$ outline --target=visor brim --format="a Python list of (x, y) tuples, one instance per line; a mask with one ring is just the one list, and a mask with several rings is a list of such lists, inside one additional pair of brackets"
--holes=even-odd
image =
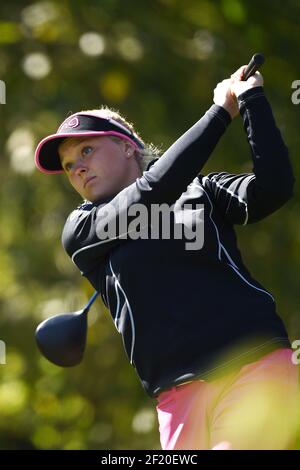
[(114, 135), (126, 140), (130, 141), (137, 149), (139, 148), (135, 142), (124, 134), (114, 131), (81, 131), (83, 132), (70, 133), (66, 133), (56, 134), (50, 135), (43, 139), (38, 145), (35, 152), (35, 164), (40, 171), (46, 174), (57, 174), (65, 172), (62, 167), (58, 150), (59, 145), (67, 138), (90, 137), (109, 135)]

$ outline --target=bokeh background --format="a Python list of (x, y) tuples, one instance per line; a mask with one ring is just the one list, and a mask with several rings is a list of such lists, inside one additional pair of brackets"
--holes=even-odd
[[(62, 120), (73, 112), (106, 104), (117, 109), (133, 122), (143, 138), (164, 150), (203, 115), (212, 102), (213, 88), (257, 52), (263, 52), (267, 58), (263, 70), (266, 93), (272, 104), (277, 123), (289, 147), (297, 181), (294, 198), (275, 214), (256, 224), (237, 228), (240, 249), (252, 274), (276, 296), (278, 311), (286, 323), (291, 340), (300, 339), (300, 205), (298, 187), (300, 172), (298, 156), (300, 145), (299, 121), (300, 107), (291, 102), (292, 82), (300, 78), (299, 53), (299, 29), (300, 3), (296, 0), (252, 0), (151, 0), (147, 2), (138, 0), (31, 1), (0, 2), (0, 79), (6, 83), (6, 104), (0, 104), (0, 151), (1, 180), (0, 219), (0, 339), (6, 343), (6, 364), (0, 364), (0, 449), (160, 449), (155, 401), (147, 397), (134, 370), (127, 361), (121, 340), (105, 307), (98, 299), (90, 311), (87, 351), (81, 366), (65, 370), (50, 364), (37, 352), (33, 332), (40, 321), (59, 312), (79, 310), (94, 291), (63, 251), (60, 239), (65, 218), (81, 201), (62, 175), (46, 176), (35, 169), (33, 159), (35, 144), (44, 136), (55, 131)], [(243, 172), (252, 170), (251, 156), (240, 117), (233, 122), (202, 172), (219, 171)]]

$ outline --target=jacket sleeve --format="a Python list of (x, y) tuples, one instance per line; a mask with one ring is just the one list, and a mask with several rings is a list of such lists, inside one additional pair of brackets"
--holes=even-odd
[(146, 171), (133, 183), (108, 200), (97, 203), (91, 203), (83, 205), (71, 213), (67, 220), (62, 233), (62, 243), (66, 251), (83, 274), (90, 270), (128, 235), (127, 229), (133, 217), (129, 212), (133, 205), (141, 204), (149, 208), (151, 204), (160, 204), (165, 203), (172, 205), (186, 189), (191, 182), (199, 173), (231, 121), (229, 113), (219, 105), (212, 105), (202, 118), (186, 132)]
[(286, 203), (293, 195), (293, 188), (295, 180), (287, 149), (280, 132), (276, 125), (270, 105), (261, 86), (246, 91), (238, 97), (239, 108), (243, 121), (244, 128), (251, 151), (253, 163), (253, 173), (234, 174), (223, 172), (213, 172), (202, 178), (202, 183), (208, 194), (222, 214), (229, 223), (245, 225), (259, 221), (273, 213)]

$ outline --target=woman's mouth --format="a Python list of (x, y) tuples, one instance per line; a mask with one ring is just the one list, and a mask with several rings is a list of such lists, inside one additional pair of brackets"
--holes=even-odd
[(92, 177), (88, 177), (84, 182), (84, 187), (86, 187), (90, 182), (91, 181), (97, 177), (95, 176), (90, 176)]

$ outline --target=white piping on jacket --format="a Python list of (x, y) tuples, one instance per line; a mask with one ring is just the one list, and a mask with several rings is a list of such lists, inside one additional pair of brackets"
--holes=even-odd
[[(211, 179), (216, 185), (222, 189), (226, 189), (224, 190), (232, 196), (230, 197), (236, 197), (239, 201), (245, 205), (245, 209), (246, 215), (244, 222), (242, 225), (246, 225), (248, 220), (248, 207), (247, 202), (242, 199), (237, 195), (223, 185), (222, 186), (219, 182), (215, 180), (216, 176), (213, 176)], [(248, 182), (248, 183), (256, 177), (255, 175), (252, 175)], [(230, 200), (228, 204), (229, 206), (230, 202)], [(202, 179), (206, 178), (208, 177), (205, 177)]]
[[(127, 306), (130, 318), (132, 331), (132, 340), (130, 356), (130, 362), (133, 366), (133, 354), (135, 342), (135, 329), (133, 316), (131, 308), (127, 297), (112, 267), (111, 261), (109, 261), (110, 268), (112, 272), (115, 282), (115, 283), (119, 289), (120, 289), (124, 296)], [(116, 315), (119, 314), (117, 310)], [(117, 326), (116, 324), (116, 326), (119, 332), (120, 332)]]
[[(243, 281), (253, 288), (266, 294), (272, 298), (273, 302), (275, 302), (274, 298), (270, 293), (263, 289), (259, 288), (251, 283), (240, 273), (239, 269), (235, 263), (233, 261), (227, 251), (223, 245), (220, 241), (219, 233), (216, 225), (213, 220), (211, 215), (213, 210), (213, 206), (211, 201), (205, 189), (203, 187), (203, 190), (207, 197), (211, 206), (211, 208), (210, 217), (217, 233), (217, 237), (219, 245), (219, 254), (222, 249), (224, 251), (225, 255), (229, 261), (227, 264), (229, 266), (234, 270)], [(220, 256), (219, 255), (219, 260), (221, 260)], [(203, 177), (204, 180), (207, 177)], [(230, 263), (232, 262), (233, 264)]]

